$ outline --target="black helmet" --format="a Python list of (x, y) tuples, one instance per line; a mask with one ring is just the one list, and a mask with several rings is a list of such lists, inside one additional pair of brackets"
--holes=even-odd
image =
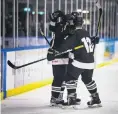
[(66, 17), (66, 22), (68, 22), (70, 26), (75, 26), (74, 21), (73, 15), (69, 14), (67, 14)]
[(77, 26), (82, 26), (83, 22), (83, 17), (79, 14), (81, 13), (76, 12), (72, 12), (71, 14), (73, 19), (73, 21), (76, 27)]
[[(64, 12), (63, 12), (60, 10), (56, 10), (56, 11), (50, 14), (49, 15), (50, 20), (53, 21), (57, 22), (58, 24), (58, 22), (60, 23), (61, 22), (61, 23), (65, 23), (66, 22), (66, 18)], [(60, 19), (60, 22), (59, 22), (59, 21)]]

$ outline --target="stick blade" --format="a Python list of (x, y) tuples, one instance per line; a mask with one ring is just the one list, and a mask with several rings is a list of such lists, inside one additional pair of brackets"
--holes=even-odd
[(14, 65), (8, 60), (7, 63), (11, 68), (16, 69), (16, 66)]

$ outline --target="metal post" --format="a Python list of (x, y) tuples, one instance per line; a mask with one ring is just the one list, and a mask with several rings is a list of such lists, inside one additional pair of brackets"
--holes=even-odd
[(78, 8), (78, 0), (76, 0), (76, 12)]
[(110, 25), (109, 21), (110, 23), (109, 16), (109, 10), (110, 12), (109, 5), (109, 0), (108, 2), (107, 5), (108, 3), (107, 8), (107, 26), (108, 24), (107, 28), (108, 38), (110, 38), (110, 34), (109, 31), (110, 33), (109, 29)]
[(61, 0), (59, 0), (59, 10), (61, 10)]
[(17, 38), (16, 47), (18, 47), (18, 41), (19, 43), (18, 39), (19, 40), (18, 36), (18, 32), (19, 28), (18, 30), (19, 25), (18, 27), (19, 18), (18, 13), (19, 15), (18, 7), (19, 9), (19, 4), (18, 6), (19, 1), (18, 0), (16, 1), (17, 3)]
[[(58, 9), (61, 10), (61, 0), (59, 0), (59, 2), (58, 6), (59, 4)], [(60, 23), (60, 19), (59, 17), (59, 21)]]
[(73, 0), (71, 0), (71, 13), (73, 10)]
[(112, 2), (110, 2), (110, 19), (111, 17), (110, 22), (110, 29), (111, 27), (110, 32), (110, 37), (113, 38), (113, 34), (112, 36), (113, 32), (113, 25), (112, 21), (113, 23), (112, 11)]
[[(88, 0), (86, 0), (86, 12), (88, 9)], [(86, 22), (88, 19), (88, 14), (86, 14)], [(87, 29), (87, 23), (86, 25), (86, 31)]]
[(2, 17), (3, 23), (3, 27), (2, 30), (3, 28), (2, 41), (2, 47), (5, 48), (5, 0), (3, 0), (3, 13), (2, 11), (3, 19)]
[(104, 12), (105, 10), (104, 18), (105, 16), (104, 21), (105, 25), (104, 25), (105, 27), (104, 32), (106, 38), (107, 36), (107, 20), (106, 22), (107, 18), (107, 14), (106, 10), (107, 6), (107, 3), (105, 1), (105, 5)]
[[(0, 65), (2, 66), (2, 59), (1, 46), (2, 46), (1, 43), (2, 43), (1, 40), (1, 28), (2, 30), (1, 23), (1, 0), (0, 1)], [(0, 87), (0, 92), (2, 88), (2, 67), (0, 69), (1, 70), (0, 79), (0, 84), (1, 82)]]
[[(83, 0), (81, 0), (81, 9), (83, 12)], [(83, 13), (80, 14), (83, 16)]]
[[(35, 12), (36, 16), (36, 46), (38, 42), (38, 0), (36, 0), (36, 14)], [(40, 27), (41, 27), (41, 26), (40, 25)]]
[(15, 26), (16, 28), (15, 23), (15, 0), (13, 0), (13, 37), (14, 45), (13, 43), (15, 49), (16, 44), (15, 39)]
[(1, 0), (0, 1), (0, 51), (1, 49), (1, 28), (2, 30), (1, 23)]
[[(29, 11), (27, 11), (27, 28), (26, 26), (27, 32), (27, 46), (29, 46)], [(29, 0), (27, 0), (27, 8), (29, 8)]]
[[(115, 17), (114, 13), (112, 13), (112, 17), (114, 18), (112, 18), (113, 30), (112, 37), (115, 37), (115, 34), (114, 36), (115, 32), (115, 28), (114, 17)], [(115, 3), (113, 1), (112, 6), (112, 12), (116, 12), (115, 11), (114, 8), (115, 10)]]
[(46, 8), (47, 0), (45, 0), (44, 3), (44, 13), (45, 11), (44, 18), (44, 33), (46, 37), (46, 12), (47, 14), (46, 10), (47, 6)]
[(90, 30), (89, 28), (90, 32), (89, 30), (90, 34), (91, 37), (92, 34), (92, 30), (91, 32), (92, 28), (91, 30), (92, 24), (92, 2), (90, 2)]
[(67, 14), (67, 0), (65, 0), (65, 14)]

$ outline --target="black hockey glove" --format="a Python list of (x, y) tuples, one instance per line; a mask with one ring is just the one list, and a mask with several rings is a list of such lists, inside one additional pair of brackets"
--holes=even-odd
[(55, 59), (55, 56), (58, 52), (55, 50), (51, 48), (48, 49), (47, 60), (50, 61), (51, 61)]
[(99, 43), (100, 38), (98, 37), (92, 36), (91, 39), (92, 43), (97, 44)]
[(57, 22), (58, 17), (64, 17), (65, 16), (63, 12), (59, 10), (55, 11), (55, 12), (50, 14), (49, 17), (51, 21), (56, 22)]

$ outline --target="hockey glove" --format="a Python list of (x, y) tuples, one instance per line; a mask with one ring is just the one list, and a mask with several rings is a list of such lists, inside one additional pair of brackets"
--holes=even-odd
[(99, 43), (99, 40), (100, 38), (96, 36), (97, 37), (93, 36), (91, 38), (92, 43), (97, 44)]
[(55, 56), (58, 52), (55, 50), (51, 48), (48, 49), (47, 60), (50, 61), (51, 61), (55, 59)]
[(59, 10), (55, 11), (55, 12), (50, 14), (49, 17), (51, 21), (56, 22), (57, 22), (58, 17), (64, 17), (65, 16), (63, 12)]

